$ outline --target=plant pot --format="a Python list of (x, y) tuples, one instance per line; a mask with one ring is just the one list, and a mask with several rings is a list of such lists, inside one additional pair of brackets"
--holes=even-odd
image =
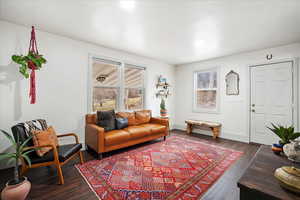
[(162, 117), (166, 117), (167, 115), (167, 110), (160, 109), (162, 110), (160, 110), (160, 114)]
[(276, 155), (280, 155), (283, 151), (283, 145), (281, 144), (274, 143), (272, 146), (272, 150)]
[(9, 182), (7, 183), (5, 188), (3, 190), (1, 194), (1, 199), (4, 200), (22, 200), (26, 199), (27, 196), (29, 192), (31, 187), (31, 183), (28, 181), (26, 177), (23, 177), (23, 181), (17, 184), (12, 184)]

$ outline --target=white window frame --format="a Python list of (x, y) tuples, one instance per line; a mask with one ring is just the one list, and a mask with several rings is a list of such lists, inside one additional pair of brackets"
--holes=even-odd
[[(209, 113), (213, 113), (218, 114), (220, 111), (220, 72), (219, 67), (214, 67), (216, 68), (211, 68), (202, 70), (198, 70), (193, 72), (193, 112)], [(200, 90), (215, 90), (216, 92), (216, 106), (214, 109), (210, 109), (206, 108), (197, 107), (197, 91)], [(217, 88), (213, 89), (212, 88), (204, 89), (198, 89), (197, 87), (197, 83), (198, 73), (204, 73), (206, 72), (216, 72), (217, 74)]]
[(144, 71), (143, 75), (142, 76), (142, 81), (143, 87), (126, 87), (125, 84), (122, 84), (123, 87), (122, 92), (123, 90), (123, 95), (122, 99), (124, 100), (123, 103), (124, 103), (123, 108), (126, 111), (132, 111), (130, 110), (125, 109), (125, 92), (126, 88), (131, 89), (142, 89), (143, 94), (142, 96), (143, 104), (142, 109), (146, 108), (145, 107), (145, 89), (146, 91), (145, 84), (145, 77), (146, 69), (143, 67), (138, 66), (136, 65), (130, 64), (126, 62), (127, 63), (123, 63), (124, 65), (123, 69), (124, 73), (123, 72), (124, 77), (123, 75), (123, 80), (122, 80), (124, 83), (125, 71), (126, 65), (130, 67), (129, 68), (143, 69)]
[(133, 111), (131, 110), (126, 110), (125, 107), (125, 88), (126, 88), (124, 83), (125, 69), (125, 65), (129, 65), (135, 68), (143, 69), (144, 70), (143, 77), (143, 105), (142, 109), (145, 109), (146, 101), (146, 89), (145, 80), (147, 69), (147, 68), (140, 64), (136, 64), (132, 62), (108, 57), (89, 54), (88, 74), (87, 83), (87, 98), (87, 109), (88, 113), (94, 113), (97, 111), (93, 111), (93, 90), (94, 86), (92, 78), (93, 68), (92, 70), (93, 61), (94, 59), (107, 60), (108, 60), (121, 63), (118, 70), (119, 75), (118, 76), (120, 77), (117, 85), (113, 87), (107, 86), (100, 86), (100, 88), (118, 88), (120, 94), (118, 95), (117, 102), (117, 107), (115, 110), (116, 112), (121, 111)]

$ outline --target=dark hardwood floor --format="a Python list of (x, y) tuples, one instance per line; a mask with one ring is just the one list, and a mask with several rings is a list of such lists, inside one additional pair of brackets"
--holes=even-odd
[[(58, 180), (55, 167), (43, 167), (29, 170), (26, 175), (32, 183), (32, 188), (28, 198), (32, 200), (83, 200), (94, 200), (98, 199), (73, 165), (80, 162), (76, 159), (75, 159), (64, 166), (63, 167), (63, 172), (65, 180), (65, 185), (58, 185)], [(198, 134), (192, 134), (191, 136), (187, 136), (185, 132), (177, 130), (173, 130), (170, 134), (197, 140), (205, 140), (206, 142), (224, 147), (230, 148), (244, 152), (244, 155), (225, 172), (218, 180), (206, 193), (202, 198), (205, 200), (239, 200), (239, 190), (237, 186), (237, 182), (249, 164), (252, 158), (260, 146), (256, 144), (249, 144), (223, 139), (212, 140), (212, 137)], [(0, 188), (3, 189), (6, 182), (12, 178), (12, 169), (6, 169), (4, 170), (0, 170)], [(104, 154), (104, 157), (109, 156), (137, 148), (142, 146), (161, 141), (160, 140), (150, 142)], [(85, 161), (96, 159), (96, 155), (90, 153), (84, 152), (84, 157)]]

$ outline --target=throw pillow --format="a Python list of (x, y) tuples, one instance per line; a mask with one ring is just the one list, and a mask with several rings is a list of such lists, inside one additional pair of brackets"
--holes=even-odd
[[(33, 141), (34, 146), (51, 145), (58, 146), (58, 141), (55, 130), (54, 130), (52, 126), (45, 130), (34, 130), (32, 131)], [(36, 151), (37, 155), (41, 157), (52, 149), (51, 147), (41, 147), (43, 148), (36, 149)]]
[(103, 127), (105, 131), (110, 131), (115, 129), (116, 128), (115, 121), (116, 118), (114, 110), (109, 110), (111, 111), (97, 111), (97, 125)]
[(142, 124), (149, 123), (151, 118), (151, 111), (149, 110), (143, 110), (139, 111), (136, 111), (135, 114), (136, 121), (137, 125)]
[(128, 119), (126, 118), (116, 118), (116, 128), (118, 129), (122, 129), (128, 127)]

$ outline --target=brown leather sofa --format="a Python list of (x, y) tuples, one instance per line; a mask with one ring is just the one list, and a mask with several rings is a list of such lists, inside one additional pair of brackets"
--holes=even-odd
[(151, 117), (151, 110), (141, 110), (143, 111), (129, 112), (120, 112), (116, 113), (116, 116), (126, 118), (128, 119), (128, 127), (123, 129), (105, 132), (104, 128), (101, 127), (96, 124), (97, 120), (97, 114), (86, 114), (85, 140), (86, 147), (93, 150), (98, 153), (98, 158), (101, 159), (102, 157), (102, 153), (122, 148), (141, 143), (162, 137), (165, 139), (169, 132), (169, 123), (168, 119), (157, 118)]

